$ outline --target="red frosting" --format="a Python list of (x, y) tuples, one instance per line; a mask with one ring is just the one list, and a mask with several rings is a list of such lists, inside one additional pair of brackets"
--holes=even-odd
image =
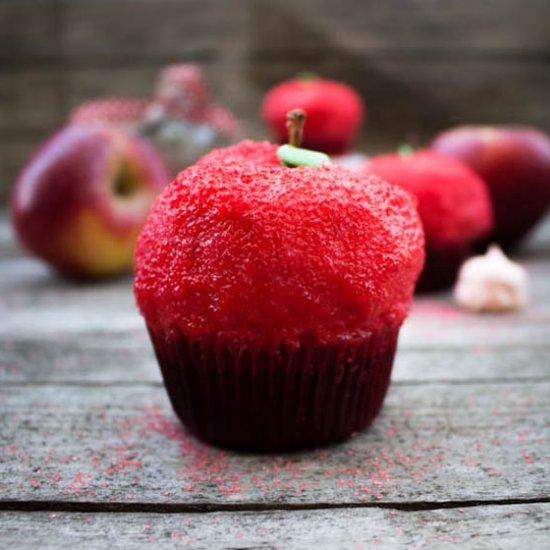
[(277, 150), (279, 146), (266, 141), (261, 142), (249, 140), (244, 140), (235, 145), (224, 148), (214, 149), (202, 157), (197, 163), (199, 165), (217, 163), (225, 165), (242, 165), (245, 163), (250, 163), (256, 165), (268, 165), (280, 167), (281, 163), (277, 155)]
[(181, 172), (156, 200), (137, 244), (135, 292), (138, 304), (150, 330), (166, 332), (169, 336), (214, 337), (250, 346), (297, 345), (301, 342), (333, 343), (363, 337), (366, 333), (384, 326), (399, 326), (406, 315), (417, 277), (423, 267), (424, 253), (423, 232), (410, 195), (376, 177), (364, 178), (340, 168), (291, 168), (202, 162)]
[(419, 213), (423, 224), (428, 246), (439, 248), (470, 243), (485, 235), (493, 226), (493, 216), (489, 197), (484, 183), (475, 173), (462, 163), (453, 159), (427, 151), (420, 151), (410, 155), (388, 154), (372, 158), (366, 167), (365, 172), (376, 175), (413, 193), (417, 197)]

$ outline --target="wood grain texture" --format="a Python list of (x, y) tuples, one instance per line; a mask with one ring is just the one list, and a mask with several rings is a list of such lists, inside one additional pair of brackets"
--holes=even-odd
[(163, 387), (147, 385), (63, 384), (3, 384), (0, 390), (0, 452), (0, 501), (140, 503), (176, 503), (207, 508), (234, 504), (393, 503), (440, 503), (545, 498), (550, 495), (548, 436), (550, 428), (550, 381), (530, 383), (450, 384), (392, 385), (382, 413), (372, 427), (346, 443), (311, 452), (282, 455), (255, 455), (226, 452), (204, 445), (183, 431), (172, 413)]
[(253, 3), (258, 40), (257, 49), (271, 51), (282, 49), (290, 53), (297, 42), (307, 48), (318, 50), (329, 50), (325, 45), (330, 44), (333, 50), (343, 46), (348, 50), (371, 52), (415, 51), (442, 56), (460, 53), (481, 55), (529, 53), (539, 55), (550, 52), (550, 45), (547, 22), (550, 17), (550, 5), (544, 0), (530, 0), (523, 2), (516, 0), (490, 0), (480, 3), (473, 0), (442, 2), (438, 0), (414, 0), (404, 3), (399, 0), (390, 0), (382, 3), (360, 2), (353, 0), (341, 0), (337, 2), (326, 0), (278, 0), (261, 0)]
[[(216, 0), (118, 0), (114, 3), (108, 0), (78, 2), (64, 0), (61, 6), (62, 42), (65, 56), (72, 58), (85, 57), (105, 57), (111, 61), (125, 59), (167, 59), (185, 56), (223, 55), (221, 44), (230, 47), (239, 46), (235, 39), (246, 27), (249, 22), (247, 15), (247, 2), (240, 1), (232, 2), (230, 10), (224, 1)], [(121, 27), (121, 20), (126, 23)]]
[(0, 2), (0, 64), (12, 64), (16, 66), (18, 60), (31, 58), (40, 61), (50, 59), (59, 54), (57, 8), (57, 0), (18, 0)]
[(194, 514), (144, 514), (44, 513), (0, 513), (0, 521), (5, 527), (2, 534), (4, 545), (14, 550), (30, 549), (29, 541), (44, 549), (71, 549), (80, 544), (91, 550), (107, 548), (128, 550), (136, 548), (156, 548), (167, 549), (187, 547), (197, 549), (245, 548), (299, 550), (316, 547), (326, 550), (357, 550), (361, 548), (373, 548), (393, 550), (397, 548), (463, 548), (515, 550), (524, 546), (527, 540), (532, 548), (547, 548), (550, 535), (549, 521), (550, 504), (531, 504), (527, 505), (492, 506), (408, 512), (391, 509), (359, 509), (257, 512)]
[(21, 122), (25, 121), (25, 132), (35, 131), (54, 126), (59, 122), (62, 113), (61, 96), (61, 84), (59, 71), (53, 70), (37, 70), (30, 72), (26, 71), (20, 72), (15, 71), (3, 73), (0, 79), (0, 133), (5, 136), (10, 135), (13, 139), (20, 131)]
[[(30, 335), (14, 336), (0, 343), (0, 381), (30, 383), (62, 383), (67, 382), (83, 384), (89, 382), (122, 384), (147, 383), (161, 383), (161, 376), (147, 334), (143, 328), (121, 333), (94, 333), (82, 335), (75, 339), (74, 334), (59, 334), (46, 339)], [(432, 349), (407, 347), (402, 344), (396, 358), (392, 378), (394, 384), (418, 384), (426, 382), (466, 383), (499, 381), (505, 382), (550, 380), (548, 365), (550, 354), (550, 346), (535, 347), (527, 345), (501, 348), (492, 346), (474, 346), (467, 348)], [(414, 312), (410, 324), (415, 322)]]
[(239, 37), (241, 45), (250, 37), (259, 37), (251, 46), (259, 52), (326, 51), (344, 42), (348, 47), (372, 51), (426, 51), (445, 55), (459, 52), (524, 54), (528, 53), (541, 54), (548, 53), (550, 46), (547, 30), (550, 9), (546, 0), (492, 0), (480, 3), (473, 0), (453, 1), (443, 4), (437, 0), (414, 0), (404, 5), (398, 0), (392, 0), (379, 5), (353, 0), (344, 0), (336, 3), (325, 0), (303, 0), (299, 2), (264, 0), (235, 0), (229, 10), (224, 0), (119, 0), (115, 3), (105, 0), (19, 0), (15, 2), (4, 2), (0, 10), (2, 58), (12, 59), (16, 56), (28, 62), (48, 55), (66, 58), (108, 57), (111, 61), (140, 58), (161, 59), (196, 52), (210, 51), (219, 55), (220, 45), (238, 47), (234, 37)]

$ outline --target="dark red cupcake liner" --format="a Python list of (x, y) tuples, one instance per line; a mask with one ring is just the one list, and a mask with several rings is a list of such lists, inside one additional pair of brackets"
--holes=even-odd
[(284, 346), (271, 350), (255, 350), (238, 348), (208, 338), (190, 339), (183, 335), (169, 340), (163, 332), (150, 330), (150, 335), (172, 405), (178, 416), (191, 433), (218, 446), (255, 451), (280, 451), (307, 448), (342, 440), (367, 426), (379, 414), (389, 385), (399, 328), (387, 327), (358, 342), (328, 346), (303, 344), (296, 349)]
[(470, 247), (466, 245), (459, 245), (451, 247), (439, 248), (435, 248), (428, 245), (426, 249), (426, 256), (425, 265), (416, 285), (416, 292), (423, 293), (444, 290), (450, 288), (455, 284), (460, 266), (469, 255), (470, 251)]

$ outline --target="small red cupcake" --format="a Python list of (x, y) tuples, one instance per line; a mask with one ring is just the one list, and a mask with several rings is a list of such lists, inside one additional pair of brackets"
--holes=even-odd
[[(273, 451), (297, 449), (341, 440), (370, 423), (378, 415), (388, 386), (399, 329), (408, 311), (416, 279), (423, 266), (424, 244), (422, 228), (411, 195), (375, 177), (366, 178), (337, 167), (288, 167), (252, 162), (236, 162), (235, 151), (248, 151), (245, 156), (253, 156), (254, 142), (219, 151), (181, 173), (157, 200), (137, 244), (135, 292), (139, 308), (144, 316), (174, 410), (191, 432), (215, 444), (251, 450)], [(260, 158), (273, 146), (259, 143)]]
[(418, 291), (429, 291), (448, 288), (454, 283), (460, 265), (470, 252), (472, 244), (491, 230), (493, 223), (493, 216), (489, 197), (484, 183), (473, 171), (459, 161), (428, 151), (419, 151), (415, 153), (383, 155), (371, 158), (363, 171), (370, 174), (374, 174), (414, 194), (418, 203), (418, 209), (425, 233), (427, 252), (425, 267), (420, 277), (417, 287)]

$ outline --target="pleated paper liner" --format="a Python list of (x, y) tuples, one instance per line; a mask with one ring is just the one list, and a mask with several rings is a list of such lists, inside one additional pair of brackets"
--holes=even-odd
[(398, 327), (388, 327), (373, 333), (359, 342), (330, 346), (302, 345), (296, 349), (284, 346), (268, 351), (253, 351), (249, 349), (237, 349), (211, 339), (190, 339), (182, 335), (175, 339), (167, 339), (163, 333), (149, 331), (173, 408), (189, 431), (204, 440), (219, 446), (252, 451), (281, 451), (308, 448), (342, 440), (365, 427), (378, 415), (388, 388), (399, 331)]

